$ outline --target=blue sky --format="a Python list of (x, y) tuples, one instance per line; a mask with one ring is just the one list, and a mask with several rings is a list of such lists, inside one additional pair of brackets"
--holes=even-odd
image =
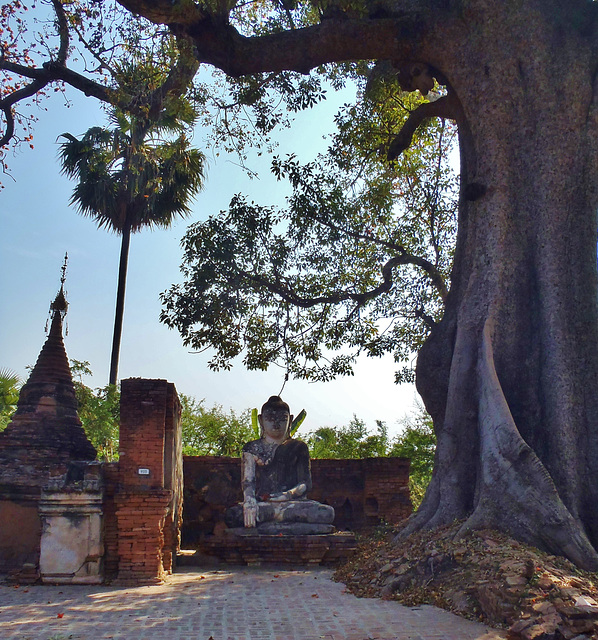
[[(46, 103), (35, 129), (34, 149), (24, 148), (9, 158), (11, 176), (1, 176), (5, 187), (0, 193), (0, 368), (8, 368), (26, 378), (26, 366), (34, 364), (45, 338), (44, 330), (49, 304), (59, 288), (60, 270), (65, 252), (69, 254), (66, 288), (70, 305), (67, 317), (68, 335), (64, 338), (69, 357), (90, 362), (94, 377), (84, 381), (93, 388), (107, 383), (112, 333), (120, 237), (97, 229), (92, 220), (80, 216), (68, 203), (74, 184), (59, 174), (57, 137), (65, 131), (78, 136), (91, 126), (105, 124), (105, 116), (94, 99), (72, 94), (72, 106), (67, 109), (58, 95)], [(179, 335), (159, 323), (159, 294), (180, 279), (180, 240), (188, 224), (227, 207), (231, 197), (240, 191), (261, 204), (283, 203), (288, 187), (275, 181), (268, 173), (269, 159), (250, 158), (249, 165), (259, 171), (260, 179), (250, 179), (235, 163), (235, 157), (215, 157), (211, 151), (204, 149), (209, 160), (206, 185), (194, 203), (192, 217), (179, 221), (170, 229), (134, 234), (131, 243), (119, 377), (165, 378), (174, 383), (180, 392), (239, 411), (262, 404), (268, 396), (279, 392), (285, 372), (275, 367), (264, 373), (246, 371), (239, 362), (231, 372), (212, 373), (207, 366), (207, 354), (192, 354), (183, 346)], [(385, 420), (393, 433), (397, 431), (397, 420), (412, 411), (416, 394), (413, 386), (393, 384), (394, 363), (390, 357), (375, 360), (363, 358), (357, 366), (354, 377), (313, 384), (289, 380), (282, 395), (296, 413), (304, 407), (309, 415), (301, 430), (347, 424), (354, 413), (373, 427), (375, 419)], [(307, 113), (301, 114), (291, 129), (280, 134), (277, 154), (296, 153), (301, 160), (309, 160), (326, 147), (323, 137), (331, 128), (333, 115), (347, 95), (331, 95), (326, 103)], [(203, 135), (199, 130), (193, 142), (202, 149)]]

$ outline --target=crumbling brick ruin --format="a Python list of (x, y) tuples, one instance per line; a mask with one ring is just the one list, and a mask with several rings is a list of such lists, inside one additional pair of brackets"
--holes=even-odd
[(51, 329), (31, 375), (21, 391), (17, 409), (12, 421), (0, 436), (0, 574), (8, 574), (18, 582), (92, 583), (115, 578), (125, 585), (157, 582), (172, 570), (174, 557), (178, 549), (182, 509), (182, 463), (180, 429), (180, 405), (174, 385), (162, 380), (131, 379), (122, 382), (121, 398), (120, 463), (96, 463), (96, 451), (87, 438), (77, 414), (77, 400), (62, 336), (62, 321), (67, 307), (62, 288), (53, 304)]
[[(76, 396), (62, 336), (62, 322), (67, 306), (62, 287), (52, 306), (52, 327), (29, 379), (21, 391), (17, 410), (10, 424), (0, 436), (0, 572), (22, 583), (40, 580), (47, 583), (90, 584), (107, 580), (129, 585), (158, 583), (174, 569), (184, 512), (183, 542), (201, 556), (219, 561), (252, 563), (267, 560), (280, 562), (331, 563), (347, 555), (355, 546), (354, 536), (343, 530), (362, 530), (383, 521), (396, 522), (411, 513), (408, 489), (409, 461), (397, 458), (358, 460), (316, 460), (311, 463), (314, 485), (311, 497), (336, 508), (335, 525), (342, 533), (325, 536), (298, 536), (272, 541), (273, 536), (227, 537), (223, 517), (225, 509), (241, 500), (240, 459), (207, 457), (186, 458), (183, 466), (180, 418), (181, 408), (174, 385), (164, 380), (130, 379), (121, 382), (120, 458), (117, 463), (97, 463), (95, 449), (88, 440), (78, 418)], [(183, 495), (183, 473), (187, 489)]]

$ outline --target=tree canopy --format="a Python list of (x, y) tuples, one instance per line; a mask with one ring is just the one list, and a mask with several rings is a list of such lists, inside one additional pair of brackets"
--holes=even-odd
[(255, 437), (251, 423), (250, 409), (237, 413), (231, 409), (226, 412), (221, 405), (214, 405), (210, 408), (205, 406), (205, 400), (199, 400), (181, 393), (180, 397), (182, 409), (181, 419), (183, 455), (205, 455), (240, 456), (243, 445)]
[[(361, 352), (374, 357), (391, 351), (397, 363), (406, 361), (422, 344), (431, 327), (440, 319), (448, 289), (456, 222), (456, 179), (446, 159), (454, 138), (454, 128), (446, 121), (432, 121), (419, 129), (415, 143), (397, 162), (388, 163), (384, 154), (394, 137), (392, 133), (422, 101), (400, 91), (392, 79), (367, 83), (363, 76), (357, 104), (345, 105), (336, 118), (338, 128), (326, 153), (304, 166), (293, 156), (273, 158), (272, 170), (279, 179), (287, 179), (294, 190), (284, 210), (249, 202), (241, 193), (233, 197), (229, 210), (192, 225), (183, 240), (185, 282), (164, 293), (163, 322), (180, 330), (185, 343), (196, 349), (213, 348), (216, 352), (209, 365), (216, 369), (230, 367), (231, 359), (241, 354), (248, 369), (266, 369), (272, 362), (284, 367), (293, 376), (324, 381), (351, 372), (354, 360)], [(405, 365), (397, 374), (397, 381), (411, 379), (412, 369)]]

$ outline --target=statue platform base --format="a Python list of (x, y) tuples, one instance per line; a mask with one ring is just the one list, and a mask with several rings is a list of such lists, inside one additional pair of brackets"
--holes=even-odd
[(241, 527), (227, 529), (228, 533), (245, 537), (258, 535), (283, 536), (312, 535), (333, 534), (336, 528), (330, 524), (295, 522), (266, 522), (260, 524), (255, 528), (247, 528)]
[(354, 534), (350, 532), (340, 532), (316, 535), (292, 535), (281, 533), (270, 535), (263, 533), (257, 533), (255, 529), (226, 529), (222, 535), (202, 541), (197, 551), (181, 551), (177, 557), (177, 566), (204, 567), (222, 563), (229, 564), (252, 565), (272, 564), (293, 566), (320, 565), (327, 566), (334, 565), (348, 558), (355, 552), (357, 545)]

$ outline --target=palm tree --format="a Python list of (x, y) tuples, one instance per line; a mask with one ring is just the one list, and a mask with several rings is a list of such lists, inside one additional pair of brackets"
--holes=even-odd
[(8, 425), (15, 410), (19, 398), (19, 394), (21, 385), (21, 381), (18, 375), (5, 367), (0, 370), (0, 433)]
[(64, 174), (78, 181), (71, 198), (81, 214), (93, 218), (99, 227), (114, 231), (122, 236), (114, 329), (109, 384), (116, 384), (122, 328), (128, 255), (131, 234), (147, 227), (169, 227), (177, 216), (186, 217), (190, 212), (190, 200), (203, 187), (205, 158), (199, 150), (191, 148), (185, 132), (195, 121), (197, 114), (188, 102), (179, 97), (175, 104), (161, 110), (158, 115), (144, 117), (128, 115), (114, 108), (109, 117), (114, 128), (92, 127), (79, 139), (68, 133), (61, 134), (67, 140), (60, 145), (59, 156)]

